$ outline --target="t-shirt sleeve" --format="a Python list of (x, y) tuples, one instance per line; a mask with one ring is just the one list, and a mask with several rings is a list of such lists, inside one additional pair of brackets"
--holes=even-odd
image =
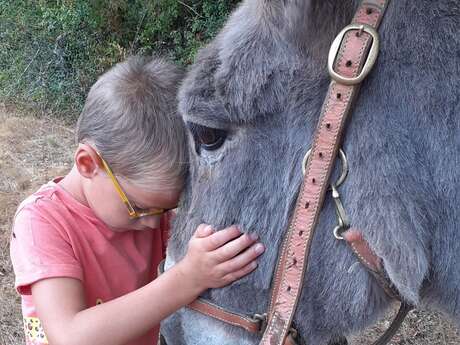
[(10, 254), (15, 274), (15, 287), (20, 294), (27, 295), (31, 295), (31, 285), (39, 280), (56, 277), (68, 277), (83, 280), (83, 271), (78, 261), (75, 257), (72, 247), (63, 230), (59, 228), (59, 223), (40, 214), (40, 209), (30, 205), (17, 212), (14, 222), (10, 246)]

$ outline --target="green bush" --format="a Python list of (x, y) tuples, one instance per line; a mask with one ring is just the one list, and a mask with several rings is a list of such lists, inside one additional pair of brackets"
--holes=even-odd
[(79, 113), (88, 89), (100, 74), (109, 67), (133, 54), (152, 54), (165, 56), (183, 65), (191, 64), (198, 48), (211, 39), (221, 27), (227, 16), (240, 0), (142, 0), (91, 0), (63, 0), (59, 1), (39, 0), (0, 0), (0, 101), (21, 105), (40, 111), (49, 111), (56, 115), (73, 118)]

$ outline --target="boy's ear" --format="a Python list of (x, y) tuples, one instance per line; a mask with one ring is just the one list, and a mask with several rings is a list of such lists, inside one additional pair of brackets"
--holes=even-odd
[(99, 172), (100, 168), (100, 161), (99, 157), (93, 148), (87, 144), (79, 143), (79, 144), (74, 156), (74, 159), (77, 169), (82, 176), (86, 178), (91, 178), (95, 176)]

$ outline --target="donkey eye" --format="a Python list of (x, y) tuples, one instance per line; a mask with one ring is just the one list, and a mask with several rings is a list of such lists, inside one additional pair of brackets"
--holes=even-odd
[(199, 154), (201, 149), (212, 151), (216, 150), (221, 147), (224, 143), (227, 136), (227, 131), (220, 129), (212, 128), (196, 124), (197, 123), (188, 122), (187, 125), (193, 137), (195, 143), (195, 147), (198, 154)]

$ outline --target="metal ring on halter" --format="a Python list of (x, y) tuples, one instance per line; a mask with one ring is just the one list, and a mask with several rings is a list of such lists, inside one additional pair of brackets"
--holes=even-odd
[(254, 322), (258, 322), (260, 326), (259, 327), (259, 333), (264, 333), (267, 325), (267, 313), (262, 313), (264, 314), (254, 314), (252, 318), (252, 319)]
[(344, 238), (341, 234), (342, 232), (346, 230), (347, 229), (343, 230), (343, 227), (338, 225), (339, 226), (334, 227), (333, 232), (334, 237), (338, 240), (344, 240)]
[[(337, 188), (338, 187), (344, 182), (347, 176), (348, 172), (348, 163), (347, 158), (343, 150), (339, 148), (339, 156), (342, 163), (342, 172), (336, 183), (334, 184)], [(307, 163), (311, 153), (311, 149), (309, 149), (305, 155), (302, 162), (302, 171), (304, 175), (305, 175)]]

